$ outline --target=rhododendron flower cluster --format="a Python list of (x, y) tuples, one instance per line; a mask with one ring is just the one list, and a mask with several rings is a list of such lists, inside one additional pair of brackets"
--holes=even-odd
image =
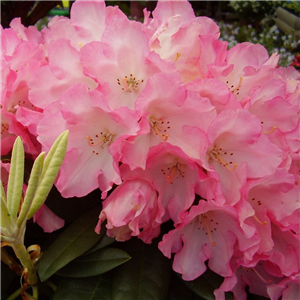
[(299, 115), (300, 75), (293, 67), (285, 68), (277, 66), (279, 56), (275, 53), (269, 56), (265, 48), (259, 44), (241, 43), (227, 51), (227, 43), (219, 40), (219, 27), (208, 17), (196, 17), (188, 1), (159, 1), (152, 14), (145, 9), (143, 23), (128, 19), (118, 7), (106, 6), (104, 1), (76, 1), (72, 6), (70, 18), (54, 17), (40, 33), (33, 27), (25, 28), (17, 18), (11, 22), (11, 28), (2, 30), (1, 153), (8, 155), (17, 136), (21, 136), (27, 154), (34, 158), (42, 151), (48, 151), (57, 136), (65, 130), (70, 130), (67, 152), (55, 185), (63, 197), (82, 197), (99, 188), (102, 192), (103, 207), (95, 231), (100, 233), (102, 222), (106, 221), (107, 234), (121, 242), (136, 236), (147, 244), (160, 235), (162, 223), (173, 223), (173, 229), (162, 236), (158, 249), (169, 258), (174, 255), (173, 269), (182, 275), (184, 280), (192, 280), (204, 273), (207, 267), (225, 279), (215, 293), (216, 299), (224, 299), (226, 291), (232, 291), (237, 299), (246, 299), (245, 287), (249, 286), (250, 292), (273, 299), (296, 299), (300, 289), (299, 274)]

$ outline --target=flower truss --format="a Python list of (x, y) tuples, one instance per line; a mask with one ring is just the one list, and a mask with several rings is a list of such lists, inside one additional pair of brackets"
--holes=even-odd
[[(67, 151), (55, 184), (63, 197), (82, 197), (97, 189), (101, 189), (103, 204), (95, 231), (100, 233), (102, 223), (106, 221), (107, 235), (123, 242), (135, 235), (147, 244), (160, 235), (162, 223), (169, 222), (174, 227), (160, 239), (158, 247), (165, 256), (173, 259), (173, 269), (188, 281), (196, 279), (208, 268), (223, 277), (223, 282), (214, 292), (216, 299), (224, 299), (226, 291), (232, 291), (236, 299), (246, 299), (246, 286), (253, 293), (273, 299), (296, 299), (300, 289), (299, 274), (299, 119), (300, 73), (293, 67), (278, 67), (279, 56), (275, 53), (270, 56), (263, 46), (246, 42), (227, 50), (227, 43), (219, 39), (219, 27), (208, 17), (196, 17), (188, 1), (159, 1), (152, 14), (145, 9), (143, 23), (128, 19), (118, 7), (106, 6), (104, 1), (89, 1), (77, 0), (72, 6), (70, 18), (54, 17), (40, 33), (33, 27), (26, 28), (15, 18), (8, 29), (2, 29), (1, 84), (1, 155), (9, 154), (17, 136), (21, 136), (26, 154), (34, 159), (42, 151), (48, 151), (58, 135), (69, 130)], [(54, 219), (45, 206), (35, 218), (45, 230), (54, 230), (43, 218)], [(9, 167), (2, 165), (3, 172), (9, 172)]]

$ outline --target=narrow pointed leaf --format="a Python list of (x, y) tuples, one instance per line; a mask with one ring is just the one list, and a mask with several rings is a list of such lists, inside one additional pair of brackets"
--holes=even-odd
[(117, 248), (105, 248), (89, 254), (79, 257), (57, 272), (56, 274), (62, 276), (78, 278), (85, 277), (96, 276), (105, 273), (126, 262), (130, 259), (129, 254), (122, 250)]
[(44, 253), (38, 264), (38, 271), (41, 281), (45, 281), (56, 272), (73, 260), (81, 255), (97, 243), (101, 238), (101, 236), (95, 233), (94, 229), (97, 223), (100, 208), (91, 211), (85, 214), (67, 228), (50, 246)]
[(49, 151), (44, 161), (41, 177), (39, 181), (38, 186), (34, 195), (30, 209), (26, 218), (29, 219), (37, 212), (37, 210), (41, 207), (49, 193), (55, 180), (58, 173), (63, 160), (65, 156), (67, 144), (68, 136), (68, 131), (65, 131), (58, 137)]
[(7, 204), (10, 215), (13, 220), (17, 215), (21, 199), (22, 193), (23, 182), (24, 174), (24, 149), (22, 141), (20, 137), (17, 137), (13, 146), (11, 162), (8, 182), (7, 191)]
[(38, 184), (41, 174), (43, 165), (44, 157), (45, 152), (42, 152), (36, 159), (33, 165), (27, 188), (26, 193), (22, 207), (18, 218), (17, 225), (19, 227), (22, 225), (23, 221), (27, 219), (27, 215), (29, 211), (34, 197), (37, 190)]
[(122, 248), (133, 258), (113, 271), (112, 286), (113, 286), (112, 295), (113, 300), (153, 300), (151, 299), (160, 300), (166, 300), (168, 292), (171, 268), (170, 261), (160, 252), (155, 244), (148, 245), (137, 239), (133, 239)]
[(60, 281), (58, 288), (54, 295), (53, 300), (112, 300), (111, 291), (111, 286), (110, 277), (111, 277), (109, 273), (106, 274), (89, 278), (65, 278)]

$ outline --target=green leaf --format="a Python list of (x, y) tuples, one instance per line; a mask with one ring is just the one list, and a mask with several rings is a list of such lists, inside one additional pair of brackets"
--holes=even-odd
[(197, 295), (207, 300), (215, 300), (215, 296), (214, 296), (213, 292), (215, 289), (204, 277), (203, 275), (192, 281), (184, 281), (184, 282), (186, 285), (188, 287)]
[(68, 138), (68, 131), (65, 131), (58, 137), (52, 146), (47, 155), (44, 161), (43, 167), (40, 179), (31, 204), (30, 209), (26, 218), (29, 219), (37, 212), (37, 210), (41, 207), (49, 193), (65, 156)]
[(7, 190), (7, 204), (10, 215), (12, 220), (17, 216), (22, 194), (23, 183), (24, 173), (24, 149), (22, 141), (20, 137), (17, 137), (14, 143), (12, 154), (10, 169)]
[(63, 268), (59, 270), (56, 274), (62, 276), (78, 278), (83, 277), (87, 277), (99, 275), (107, 272), (124, 263), (130, 259), (130, 256), (124, 251), (120, 249), (114, 248), (105, 248), (87, 255), (82, 256), (76, 259)]
[[(205, 273), (196, 279), (192, 281), (185, 281), (181, 279), (186, 285), (188, 287), (197, 295), (206, 300), (214, 300), (215, 298), (214, 294), (213, 293), (215, 289), (219, 288), (219, 287), (222, 283), (224, 279), (224, 278), (210, 270), (211, 269), (207, 269)], [(225, 295), (225, 299), (228, 300), (233, 300), (233, 294), (231, 293), (227, 293), (226, 291)]]
[(113, 299), (111, 295), (111, 288), (110, 275), (111, 274), (107, 273), (96, 277), (86, 278), (65, 278), (61, 280), (57, 290), (54, 295), (53, 300), (111, 300)]
[(41, 281), (45, 281), (56, 272), (60, 269), (65, 266), (71, 261), (78, 257), (95, 245), (101, 238), (101, 236), (95, 233), (94, 229), (97, 223), (99, 213), (99, 209), (93, 209), (93, 210), (85, 214), (67, 228), (50, 246), (44, 253), (38, 264), (38, 271)]
[(193, 293), (173, 271), (172, 273), (172, 277), (169, 289), (167, 300), (193, 300)]
[(112, 286), (113, 287), (112, 294), (112, 299), (117, 300), (165, 300), (167, 296), (168, 292), (171, 267), (170, 261), (161, 253), (157, 247), (157, 244), (148, 245), (133, 237), (128, 243), (124, 244), (124, 249), (133, 258), (113, 271)]
[[(105, 228), (103, 229), (102, 227), (100, 234), (101, 235), (103, 231), (104, 235), (103, 238), (95, 245), (88, 251), (83, 255), (85, 255), (89, 254), (104, 248), (116, 242), (117, 241), (113, 238), (108, 237), (105, 233)], [(106, 222), (101, 224), (103, 225), (105, 226)]]
[(44, 158), (44, 152), (42, 152), (36, 159), (33, 165), (27, 188), (26, 193), (22, 207), (17, 221), (17, 225), (19, 228), (22, 224), (24, 220), (27, 220), (27, 215), (29, 211), (38, 186), (38, 184), (42, 170), (43, 166)]

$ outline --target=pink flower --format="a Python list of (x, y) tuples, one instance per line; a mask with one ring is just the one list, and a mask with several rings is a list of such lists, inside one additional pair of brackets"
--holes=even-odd
[(44, 232), (49, 233), (50, 233), (63, 227), (65, 223), (65, 221), (52, 212), (45, 204), (41, 206), (41, 207), (35, 214), (33, 217), (33, 221), (37, 223), (39, 226), (43, 228)]
[(117, 241), (125, 241), (131, 238), (131, 236), (137, 236), (146, 243), (151, 243), (152, 239), (159, 235), (160, 231), (161, 218), (164, 212), (164, 210), (159, 202), (157, 198), (157, 193), (152, 184), (142, 176), (138, 176), (133, 179), (126, 179), (126, 170), (125, 173), (125, 179), (122, 184), (117, 187), (108, 197), (103, 203), (103, 208), (100, 214), (98, 223), (95, 230), (98, 234), (100, 231), (102, 222), (107, 219), (107, 235), (111, 237), (115, 237)]
[(204, 163), (204, 167), (211, 172), (217, 172), (220, 177), (220, 182), (223, 193), (228, 202), (233, 204), (240, 200), (240, 190), (245, 183), (245, 178), (261, 178), (265, 176), (273, 174), (278, 166), (281, 162), (281, 151), (278, 147), (271, 143), (267, 137), (261, 134), (261, 125), (257, 117), (252, 115), (247, 110), (225, 110), (219, 114), (211, 124), (208, 130), (209, 147), (207, 149)]
[(56, 185), (63, 197), (84, 196), (98, 187), (103, 191), (102, 197), (105, 198), (107, 191), (111, 189), (112, 185), (121, 183), (118, 166), (120, 149), (119, 148), (129, 135), (135, 135), (139, 129), (136, 113), (125, 108), (121, 108), (115, 111), (110, 110), (104, 97), (98, 90), (90, 91), (86, 85), (78, 84), (64, 92), (59, 100), (48, 107), (45, 111), (45, 117), (39, 124), (38, 130), (39, 136), (39, 140), (45, 149), (49, 149), (52, 143), (59, 134), (64, 130), (69, 129), (69, 135), (67, 152), (57, 180)]
[(222, 276), (230, 276), (233, 271), (230, 265), (230, 261), (234, 253), (236, 247), (247, 256), (252, 256), (254, 251), (250, 249), (260, 242), (259, 236), (254, 235), (250, 238), (246, 238), (245, 234), (238, 224), (236, 211), (231, 207), (216, 205), (213, 201), (207, 202), (200, 199), (199, 205), (191, 207), (190, 211), (186, 215), (181, 224), (167, 234), (163, 236), (163, 240), (159, 244), (159, 248), (165, 256), (171, 258), (171, 253), (175, 253), (173, 268), (176, 272), (181, 273), (184, 280), (193, 280), (205, 272), (206, 268), (204, 261), (209, 260), (208, 265), (210, 269)]
[(282, 300), (287, 300), (296, 299), (299, 297), (300, 291), (300, 275), (296, 273), (296, 275), (283, 279), (282, 281), (276, 284), (271, 284), (273, 285), (268, 286), (267, 291), (270, 298), (276, 300), (274, 299), (278, 299), (281, 297)]
[[(214, 292), (217, 300), (225, 300), (225, 291), (232, 291), (234, 295), (234, 299), (247, 300), (247, 294), (245, 289), (248, 285), (250, 292), (264, 297), (269, 297), (268, 292), (269, 287), (276, 283), (280, 282), (284, 278), (283, 276), (275, 277), (268, 273), (265, 267), (267, 263), (264, 261), (259, 261), (256, 265), (256, 263), (246, 266), (242, 264), (237, 264), (235, 267), (235, 271), (232, 276), (226, 277), (220, 287), (216, 290)], [(271, 298), (275, 300), (279, 298)]]
[(181, 218), (194, 202), (195, 196), (195, 191), (196, 187), (199, 183), (208, 179), (207, 175), (198, 167), (196, 163), (191, 160), (180, 148), (173, 146), (166, 142), (153, 147), (149, 150), (147, 158), (146, 170), (150, 173), (153, 180), (153, 184), (159, 194), (158, 200), (159, 199), (166, 211), (164, 218), (164, 222), (170, 218), (176, 223), (180, 223)]
[(148, 79), (157, 73), (164, 72), (175, 72), (173, 64), (160, 59), (158, 55), (149, 49), (147, 37), (142, 30), (142, 24), (123, 18), (114, 21), (107, 25), (102, 38), (101, 42), (95, 42), (88, 44), (81, 49), (80, 54), (85, 73), (95, 79), (100, 85), (100, 90), (104, 93), (108, 100), (109, 106), (113, 109), (124, 106), (134, 109), (134, 103), (145, 86)]
[(48, 56), (49, 64), (41, 67), (29, 82), (30, 91), (29, 92), (29, 100), (36, 106), (43, 109), (50, 104), (58, 100), (63, 92), (77, 83), (82, 83), (87, 85), (90, 89), (94, 89), (97, 85), (93, 79), (83, 75), (83, 68), (79, 59), (79, 52), (70, 45), (70, 41), (62, 38), (51, 42), (48, 48)]
[[(196, 17), (190, 3), (183, 1), (159, 1), (153, 13), (153, 19), (147, 18), (145, 23), (151, 49), (160, 55), (162, 59), (173, 61), (182, 78), (186, 83), (204, 75), (202, 70), (206, 71), (206, 65), (215, 61), (208, 58), (205, 54), (212, 51), (204, 51), (204, 47), (214, 43), (219, 37), (219, 28), (212, 20), (206, 17)], [(226, 53), (227, 44), (222, 50)], [(220, 42), (219, 40), (219, 49), (222, 48)], [(199, 64), (200, 56), (202, 62)], [(203, 38), (204, 43), (200, 42)]]
[(273, 56), (269, 58), (267, 50), (262, 45), (247, 43), (241, 43), (230, 49), (227, 54), (226, 62), (227, 64), (222, 66), (218, 65), (212, 65), (210, 68), (211, 76), (226, 83), (231, 92), (237, 97), (239, 101), (247, 102), (253, 91), (260, 87), (262, 82), (266, 81), (275, 76), (275, 67), (277, 66), (278, 56), (276, 61)]
[[(136, 109), (141, 115), (140, 123), (141, 127), (140, 134), (135, 138), (133, 143), (126, 144), (123, 150), (123, 156), (122, 161), (128, 164), (132, 168), (138, 167), (145, 168), (146, 158), (149, 148), (163, 142), (167, 142), (182, 149), (188, 156), (197, 158), (199, 159), (198, 149), (193, 144), (202, 144), (203, 149), (207, 143), (205, 132), (217, 113), (207, 99), (203, 99), (198, 95), (187, 95), (186, 90), (182, 81), (178, 77), (171, 74), (158, 74), (149, 79), (145, 88), (136, 102)], [(170, 86), (168, 90), (164, 88)], [(193, 138), (197, 135), (197, 139)], [(196, 134), (193, 132), (197, 130)]]

